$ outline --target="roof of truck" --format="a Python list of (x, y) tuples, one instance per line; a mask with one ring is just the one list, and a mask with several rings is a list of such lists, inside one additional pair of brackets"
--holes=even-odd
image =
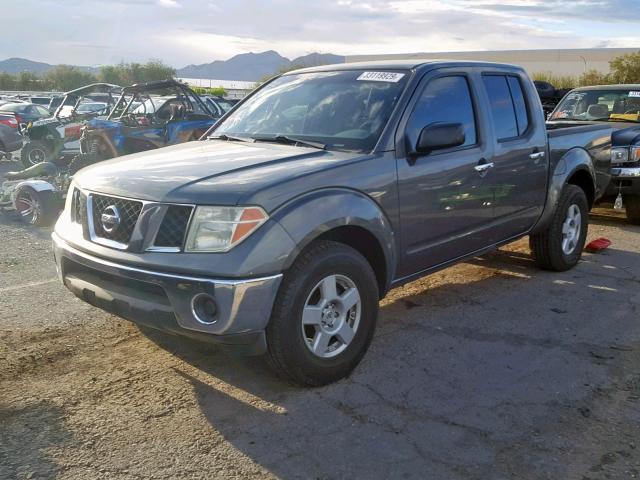
[(407, 59), (405, 60), (395, 60), (375, 61), (347, 63), (317, 66), (299, 69), (286, 73), (289, 74), (343, 70), (381, 70), (416, 69), (425, 66), (431, 66), (436, 65), (445, 67), (452, 66), (477, 66), (516, 69), (520, 70), (523, 68), (515, 65), (490, 62), (443, 59)]
[(640, 90), (640, 84), (610, 84), (608, 85), (600, 85), (581, 87), (576, 87), (574, 90), (586, 91), (591, 90)]

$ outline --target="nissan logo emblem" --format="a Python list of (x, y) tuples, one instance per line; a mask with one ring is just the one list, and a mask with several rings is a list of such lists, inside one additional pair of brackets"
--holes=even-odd
[(110, 205), (104, 209), (101, 215), (101, 223), (103, 230), (107, 233), (111, 233), (115, 231), (121, 223), (121, 219), (119, 211), (115, 205)]

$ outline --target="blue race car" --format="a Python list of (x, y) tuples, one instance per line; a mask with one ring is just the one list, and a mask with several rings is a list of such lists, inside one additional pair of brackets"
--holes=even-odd
[(172, 79), (138, 84), (123, 88), (121, 96), (107, 118), (96, 118), (88, 122), (83, 128), (80, 143), (81, 155), (76, 159), (78, 163), (89, 163), (132, 153), (153, 149), (197, 139), (213, 125), (221, 115), (213, 113), (207, 105), (186, 85)]

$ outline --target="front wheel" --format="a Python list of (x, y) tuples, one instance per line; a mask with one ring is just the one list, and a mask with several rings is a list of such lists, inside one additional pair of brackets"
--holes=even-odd
[(29, 186), (23, 186), (18, 188), (15, 194), (15, 206), (16, 210), (21, 217), (23, 221), (34, 226), (43, 227), (52, 225), (56, 221), (58, 210), (55, 195), (50, 191), (43, 191), (39, 192)]
[(530, 236), (530, 245), (536, 264), (542, 269), (557, 271), (565, 271), (576, 265), (581, 257), (587, 235), (588, 225), (588, 203), (587, 198), (583, 190), (576, 185), (567, 184), (564, 189), (551, 222), (546, 230)]
[(366, 259), (355, 250), (345, 245), (330, 241), (317, 241), (303, 251), (285, 275), (276, 299), (271, 319), (266, 332), (269, 357), (276, 369), (293, 383), (304, 386), (319, 386), (334, 382), (348, 375), (362, 359), (373, 337), (378, 311), (378, 289), (375, 274)]
[(640, 225), (640, 196), (636, 195), (629, 196), (625, 196), (623, 200), (625, 205), (627, 219), (632, 223), (636, 225)]

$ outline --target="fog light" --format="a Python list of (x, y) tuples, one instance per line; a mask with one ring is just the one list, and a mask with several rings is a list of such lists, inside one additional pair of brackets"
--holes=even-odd
[(199, 293), (192, 298), (191, 305), (193, 314), (198, 321), (203, 324), (212, 324), (216, 322), (216, 318), (218, 307), (213, 297), (205, 293)]

